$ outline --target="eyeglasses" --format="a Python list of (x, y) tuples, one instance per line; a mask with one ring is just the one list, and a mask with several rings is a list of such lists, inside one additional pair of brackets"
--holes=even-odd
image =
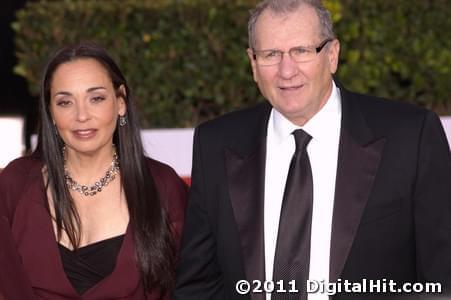
[[(314, 59), (317, 55), (324, 47), (327, 43), (333, 40), (329, 38), (320, 43), (320, 45), (316, 47), (305, 47), (301, 46), (292, 48), (287, 51), (293, 61), (300, 63), (308, 62)], [(279, 64), (282, 60), (285, 51), (278, 50), (274, 49), (266, 50), (258, 50), (252, 49), (253, 53), (253, 57), (257, 64), (263, 66), (269, 66)]]

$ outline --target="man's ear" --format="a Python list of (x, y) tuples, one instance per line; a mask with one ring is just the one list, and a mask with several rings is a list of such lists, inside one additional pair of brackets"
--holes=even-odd
[(335, 74), (336, 70), (337, 72), (339, 58), (340, 46), (338, 39), (335, 39), (328, 43), (330, 43), (330, 44), (328, 48), (328, 55), (330, 70), (331, 74)]
[(256, 62), (254, 58), (253, 50), (250, 48), (248, 48), (247, 51), (248, 57), (250, 61), (252, 69), (253, 77), (254, 81), (257, 82), (258, 82), (257, 75), (257, 67)]

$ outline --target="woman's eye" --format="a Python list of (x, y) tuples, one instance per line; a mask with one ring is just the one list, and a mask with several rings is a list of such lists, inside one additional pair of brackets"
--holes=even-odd
[(91, 98), (91, 101), (95, 102), (99, 102), (105, 100), (105, 97), (103, 96), (98, 96)]
[(67, 100), (59, 100), (58, 102), (57, 100), (57, 105), (63, 107), (65, 107), (71, 104), (71, 102)]

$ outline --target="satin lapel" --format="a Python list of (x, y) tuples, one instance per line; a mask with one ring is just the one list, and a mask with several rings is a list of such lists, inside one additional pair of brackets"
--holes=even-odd
[[(225, 155), (228, 181), (230, 197), (236, 223), (238, 228), (246, 276), (249, 281), (258, 279), (264, 281), (265, 275), (264, 252), (264, 223), (263, 218), (264, 214), (264, 184), (266, 145), (266, 139), (263, 139), (254, 152), (248, 156), (243, 157), (227, 148)], [(263, 299), (263, 296), (258, 294), (251, 294), (252, 299)]]
[(346, 132), (342, 132), (340, 141), (340, 145), (333, 216), (332, 227), (330, 266), (330, 278), (331, 282), (335, 282), (339, 277), (343, 269), (358, 228), (362, 214), (370, 194), (372, 186), (379, 164), (382, 150), (385, 143), (385, 139), (378, 140), (366, 146), (361, 146), (354, 141)]
[(376, 137), (369, 127), (360, 107), (361, 98), (341, 88), (342, 104), (342, 125), (339, 150), (332, 227), (330, 262), (330, 281), (334, 282), (340, 277), (346, 262), (362, 216), (364, 209), (369, 198), (379, 165), (385, 142), (385, 137)]

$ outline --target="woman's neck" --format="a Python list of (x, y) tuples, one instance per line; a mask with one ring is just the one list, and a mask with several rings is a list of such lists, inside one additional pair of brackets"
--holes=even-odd
[(94, 153), (83, 153), (70, 149), (65, 149), (65, 167), (72, 178), (82, 184), (91, 184), (103, 177), (113, 162), (113, 155), (115, 150), (111, 144), (110, 146), (106, 146)]

